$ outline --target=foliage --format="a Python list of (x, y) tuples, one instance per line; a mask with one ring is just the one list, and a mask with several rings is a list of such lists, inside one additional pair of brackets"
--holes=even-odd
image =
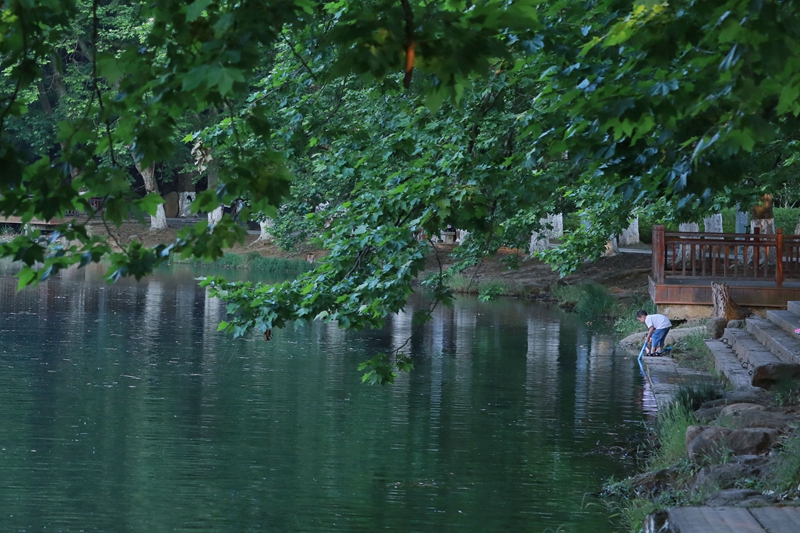
[[(285, 246), (311, 236), (328, 250), (316, 270), (293, 282), (270, 286), (206, 282), (229, 303), (231, 332), (262, 331), (299, 319), (335, 320), (343, 327), (379, 327), (387, 315), (399, 311), (423, 262), (426, 238), (450, 226), (470, 231), (455, 270), (466, 268), (503, 246), (522, 246), (547, 212), (575, 213), (580, 222), (559, 247), (539, 254), (564, 274), (602, 253), (604, 243), (627, 226), (632, 215), (669, 224), (737, 204), (752, 205), (763, 192), (793, 190), (800, 103), (800, 19), (795, 3), (767, 0), (754, 4), (734, 0), (657, 2), (500, 0), (482, 2), (355, 0), (315, 3), (306, 0), (154, 2), (16, 1), (5, 2), (0, 23), (0, 215), (48, 219), (76, 209), (110, 226), (155, 214), (160, 198), (137, 190), (143, 167), (156, 169), (162, 183), (187, 172), (209, 185), (192, 203), (193, 212), (209, 212), (240, 197), (248, 199), (243, 218), (278, 218), (274, 232)], [(122, 245), (89, 234), (84, 220), (62, 224), (56, 232), (70, 244), (58, 244), (34, 232), (0, 245), (0, 255), (24, 262), (19, 286), (38, 283), (63, 267), (111, 259), (110, 281), (126, 275), (142, 277), (169, 258), (218, 259), (245, 234), (227, 215), (217, 224), (200, 223), (183, 231), (175, 241), (145, 249), (139, 242)], [(447, 304), (451, 297), (443, 271), (432, 284), (433, 305)], [(592, 301), (588, 314), (609, 313)], [(100, 197), (102, 210), (89, 202)]]

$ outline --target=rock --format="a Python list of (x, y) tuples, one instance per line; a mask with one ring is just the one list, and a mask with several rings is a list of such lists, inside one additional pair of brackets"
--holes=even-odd
[(646, 333), (642, 332), (640, 333), (635, 333), (628, 336), (619, 341), (620, 345), (624, 347), (629, 347), (634, 348), (641, 349), (645, 339)]
[(178, 193), (173, 191), (163, 196), (164, 202), (163, 206), (164, 208), (166, 218), (173, 218), (178, 216), (179, 210), (179, 197)]
[(743, 507), (753, 507), (769, 505), (775, 502), (775, 498), (767, 496), (755, 491), (747, 489), (726, 489), (718, 492), (709, 496), (706, 501), (706, 505), (714, 507), (734, 506)]
[(766, 458), (757, 456), (758, 461), (749, 460), (744, 462), (730, 462), (725, 464), (708, 466), (703, 467), (696, 475), (694, 486), (695, 490), (711, 491), (716, 490), (734, 488), (737, 482), (744, 479), (761, 475), (764, 466), (767, 462)]
[(719, 421), (727, 423), (725, 425), (735, 428), (771, 428), (782, 429), (787, 427), (791, 424), (796, 421), (796, 417), (775, 412), (754, 410), (739, 411), (729, 415), (721, 415)]
[(717, 419), (721, 412), (723, 408), (722, 406), (714, 406), (716, 407), (701, 408), (695, 411), (695, 418), (700, 422), (709, 422)]
[(706, 328), (709, 335), (713, 338), (721, 338), (728, 323), (728, 321), (724, 318), (711, 318), (706, 324)]
[(746, 321), (744, 320), (730, 320), (727, 324), (728, 329), (729, 328), (738, 329), (742, 329), (746, 328)]
[(754, 428), (734, 429), (711, 426), (688, 426), (686, 433), (686, 448), (689, 459), (697, 463), (708, 461), (713, 462), (719, 461), (724, 455), (731, 452), (736, 455), (765, 453), (775, 443), (778, 437), (778, 430), (771, 428)]
[(679, 478), (681, 474), (676, 467), (650, 472), (645, 472), (630, 479), (631, 484), (636, 490), (637, 494), (642, 494), (655, 495), (666, 489)]
[[(696, 326), (698, 327), (693, 327), (677, 329), (671, 329), (665, 340), (665, 346), (669, 345), (673, 345), (687, 336), (699, 333), (704, 335), (706, 334), (706, 330), (705, 326)], [(639, 349), (640, 350), (645, 338), (645, 333), (644, 331), (640, 333), (635, 333), (626, 337), (619, 341), (621, 346)]]
[(129, 236), (129, 241), (131, 242), (139, 240), (139, 236), (137, 234), (133, 234)]
[(795, 380), (800, 379), (800, 365), (791, 363), (776, 363), (774, 364), (766, 364), (758, 366), (754, 371), (752, 379), (752, 385), (758, 387), (768, 389), (772, 387), (775, 383), (789, 379)]
[(737, 415), (742, 412), (751, 410), (764, 411), (767, 409), (764, 405), (752, 403), (738, 403), (730, 404), (721, 409), (720, 416), (732, 416)]
[(704, 409), (720, 406), (730, 405), (740, 403), (749, 403), (767, 405), (770, 400), (768, 395), (764, 391), (752, 390), (734, 390), (724, 394), (722, 398), (705, 402), (699, 408)]

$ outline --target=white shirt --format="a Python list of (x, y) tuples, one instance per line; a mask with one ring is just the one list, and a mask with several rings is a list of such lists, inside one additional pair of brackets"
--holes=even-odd
[(645, 317), (645, 324), (648, 328), (653, 327), (657, 330), (662, 329), (671, 328), (672, 324), (670, 320), (666, 316), (659, 314), (650, 314)]

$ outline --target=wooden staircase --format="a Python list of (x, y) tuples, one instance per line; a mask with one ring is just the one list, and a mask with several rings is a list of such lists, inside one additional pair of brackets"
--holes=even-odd
[(753, 387), (770, 388), (783, 379), (800, 379), (800, 335), (794, 333), (795, 329), (800, 328), (800, 302), (788, 301), (787, 310), (766, 310), (766, 318), (754, 317), (746, 319), (744, 328), (726, 328), (721, 340), (707, 340), (706, 344), (715, 356), (717, 372), (726, 377), (736, 389), (747, 389)]

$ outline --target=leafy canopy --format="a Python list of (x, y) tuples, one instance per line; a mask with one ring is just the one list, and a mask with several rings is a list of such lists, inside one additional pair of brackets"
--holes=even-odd
[[(279, 327), (298, 319), (336, 320), (343, 327), (378, 327), (386, 316), (401, 309), (425, 263), (427, 237), (448, 226), (471, 231), (456, 268), (473, 265), (502, 245), (521, 246), (547, 213), (578, 209), (585, 224), (546, 258), (565, 273), (602, 250), (601, 243), (625, 227), (638, 208), (689, 219), (719, 206), (753, 202), (763, 193), (792, 182), (800, 89), (800, 21), (794, 3), (774, 0), (654, 1), (361, 1), (312, 2), (307, 0), (233, 1), (16, 0), (3, 2), (0, 20), (0, 214), (28, 222), (83, 211), (110, 227), (153, 214), (161, 198), (133, 189), (135, 166), (159, 165), (168, 176), (189, 170), (213, 185), (198, 195), (191, 209), (205, 213), (238, 197), (247, 197), (254, 218), (273, 217), (288, 244), (290, 235), (317, 235), (329, 254), (316, 270), (277, 287), (206, 280), (228, 303), (232, 319), (221, 326), (237, 335)], [(88, 232), (85, 219), (66, 222), (46, 238), (35, 232), (0, 245), (0, 255), (24, 262), (19, 285), (33, 284), (70, 265), (111, 260), (110, 278), (145, 275), (170, 256), (214, 258), (245, 236), (239, 226), (226, 216), (217, 224), (200, 223), (158, 247), (109, 242)], [(399, 352), (367, 362), (368, 379), (383, 383), (410, 364)], [(429, 281), (434, 306), (451, 300), (445, 282), (451, 272), (442, 270)], [(102, 197), (102, 210), (88, 200)]]

